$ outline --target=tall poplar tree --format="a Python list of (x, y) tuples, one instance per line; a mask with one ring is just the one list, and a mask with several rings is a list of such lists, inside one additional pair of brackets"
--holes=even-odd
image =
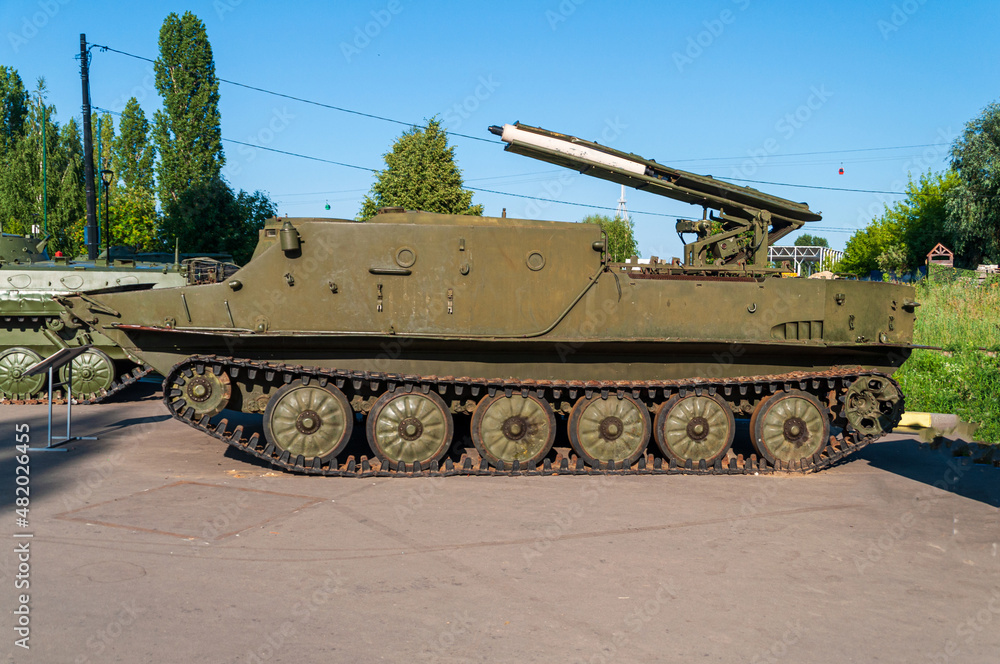
[(150, 125), (141, 107), (134, 96), (127, 103), (120, 117), (118, 136), (114, 140), (113, 146), (118, 169), (118, 175), (126, 191), (140, 191), (154, 196), (154, 171), (155, 149), (149, 140)]
[(22, 81), (16, 69), (0, 64), (0, 158), (5, 158), (9, 152), (23, 134), (23, 126), (27, 115), (28, 97)]
[(0, 65), (0, 224), (5, 232), (23, 232), (22, 228), (24, 216), (29, 213), (30, 198), (24, 192), (24, 177), (22, 159), (29, 104), (28, 94), (16, 69)]
[(209, 186), (220, 177), (225, 160), (221, 143), (221, 121), (219, 109), (219, 93), (212, 49), (203, 23), (190, 11), (180, 16), (171, 12), (164, 21), (159, 34), (159, 56), (155, 64), (155, 85), (163, 100), (163, 109), (156, 112), (154, 120), (154, 136), (160, 157), (157, 175), (160, 202), (165, 209), (184, 192), (192, 187)]
[(395, 142), (390, 153), (383, 155), (387, 168), (376, 173), (376, 180), (364, 201), (358, 220), (369, 220), (381, 206), (395, 206), (416, 210), (449, 214), (483, 215), (483, 205), (472, 205), (472, 192), (464, 189), (461, 173), (455, 162), (454, 147), (447, 144), (447, 136), (438, 118), (432, 118), (425, 127), (411, 127)]
[(65, 256), (75, 256), (84, 252), (83, 231), (86, 219), (86, 207), (82, 140), (79, 128), (74, 118), (70, 118), (59, 130), (58, 145), (58, 159), (54, 160), (55, 173), (58, 178), (56, 201), (49, 214), (49, 228), (52, 238), (49, 244), (50, 255), (61, 250)]
[(122, 187), (112, 199), (112, 233), (116, 243), (136, 246), (143, 250), (155, 248), (159, 223), (155, 207), (154, 173), (155, 148), (149, 141), (150, 125), (137, 100), (133, 97), (127, 103), (120, 117), (119, 134), (114, 140), (113, 148), (116, 166), (116, 176)]
[[(24, 98), (24, 112), (20, 135), (12, 131), (10, 147), (4, 155), (0, 169), (0, 206), (2, 210), (4, 231), (22, 234), (30, 233), (34, 225), (42, 227), (45, 214), (43, 190), (43, 170), (47, 177), (48, 211), (52, 211), (55, 201), (57, 178), (54, 173), (59, 169), (50, 163), (43, 169), (43, 160), (57, 159), (58, 125), (53, 122), (55, 107), (44, 102), (47, 91), (44, 79), (40, 77), (34, 92)], [(45, 141), (43, 146), (43, 119), (45, 124)]]

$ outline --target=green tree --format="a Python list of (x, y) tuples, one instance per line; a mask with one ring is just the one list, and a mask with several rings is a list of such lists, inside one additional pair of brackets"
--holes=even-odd
[(126, 190), (134, 191), (139, 190), (154, 196), (154, 174), (155, 148), (149, 141), (150, 126), (143, 111), (135, 97), (131, 97), (127, 103), (121, 115), (119, 126), (119, 134), (114, 140), (113, 146), (118, 170), (117, 174)]
[(171, 12), (164, 21), (159, 34), (159, 56), (155, 64), (155, 85), (163, 100), (163, 109), (156, 112), (154, 119), (154, 136), (159, 154), (157, 181), (161, 206), (166, 209), (186, 191), (191, 188), (207, 191), (215, 187), (225, 161), (221, 143), (221, 124), (218, 86), (212, 50), (203, 23), (190, 11), (180, 16)]
[(634, 224), (630, 219), (625, 218), (594, 214), (586, 217), (581, 221), (585, 223), (598, 224), (608, 237), (608, 258), (613, 262), (624, 262), (630, 257), (638, 255), (638, 250), (634, 235)]
[(897, 249), (905, 251), (903, 240), (902, 225), (898, 220), (888, 216), (884, 216), (875, 219), (866, 227), (855, 232), (847, 242), (844, 256), (840, 264), (840, 270), (860, 276), (866, 276), (873, 270), (879, 269), (878, 258), (888, 251)]
[(0, 65), (0, 156), (5, 158), (23, 134), (24, 123), (27, 115), (28, 96), (21, 79), (16, 69)]
[(83, 231), (86, 220), (86, 207), (82, 140), (75, 118), (71, 118), (59, 129), (59, 152), (61, 162), (58, 166), (58, 192), (56, 204), (50, 214), (49, 230), (53, 237), (49, 246), (51, 255), (60, 250), (67, 256), (75, 256), (84, 252)]
[(957, 183), (949, 189), (947, 197), (948, 222), (955, 236), (957, 259), (966, 266), (974, 266), (985, 259), (993, 263), (1000, 262), (1000, 104), (994, 102), (986, 107), (979, 116), (967, 124), (962, 135), (954, 143), (951, 150), (951, 165), (958, 177)]
[[(30, 233), (35, 225), (42, 227), (47, 204), (50, 212), (57, 203), (57, 174), (59, 170), (58, 137), (58, 125), (53, 122), (56, 108), (44, 102), (47, 91), (44, 78), (39, 77), (35, 91), (24, 99), (25, 109), (20, 133), (13, 132), (9, 147), (0, 167), (0, 205), (4, 231), (23, 234)], [(43, 170), (47, 179), (47, 203), (43, 193)], [(45, 145), (42, 140), (42, 127), (43, 117), (45, 124)]]
[(953, 171), (935, 174), (929, 171), (916, 181), (910, 178), (906, 188), (907, 198), (886, 210), (886, 214), (898, 219), (903, 229), (903, 237), (907, 255), (907, 262), (910, 268), (925, 264), (927, 255), (936, 244), (942, 243), (950, 248), (954, 248), (954, 236), (948, 220), (947, 199), (950, 191), (958, 182), (958, 175)]
[(111, 200), (112, 233), (116, 243), (135, 246), (140, 250), (150, 250), (156, 248), (160, 220), (155, 207), (154, 173), (155, 148), (149, 141), (150, 124), (134, 96), (127, 103), (122, 113), (119, 124), (119, 135), (114, 139), (113, 148), (116, 165), (116, 179), (120, 179), (121, 188)]
[(175, 240), (179, 241), (180, 250), (185, 252), (230, 253), (238, 264), (242, 264), (249, 260), (257, 243), (258, 232), (266, 218), (276, 216), (276, 208), (267, 195), (259, 191), (249, 194), (243, 191), (235, 194), (226, 182), (220, 177), (209, 183), (190, 187), (182, 192), (176, 200), (168, 200), (159, 230), (161, 246), (173, 250)]
[(455, 162), (453, 146), (448, 146), (446, 134), (437, 118), (432, 118), (424, 128), (412, 127), (393, 143), (392, 151), (384, 155), (386, 169), (376, 172), (376, 179), (364, 201), (358, 219), (364, 221), (373, 217), (379, 208), (390, 206), (448, 214), (483, 215), (483, 205), (472, 205), (472, 192), (464, 189), (461, 173)]
[(919, 266), (925, 262), (927, 253), (939, 242), (952, 246), (954, 238), (948, 224), (947, 197), (959, 180), (953, 171), (936, 174), (929, 172), (914, 180), (911, 176), (906, 187), (906, 198), (890, 206), (885, 206), (883, 214), (864, 229), (855, 233), (848, 242), (841, 266), (842, 270), (863, 276), (872, 270), (895, 271)]
[[(91, 122), (93, 135), (95, 186), (101, 185), (101, 171), (107, 169), (114, 171), (117, 179), (117, 160), (114, 153), (115, 132), (114, 121), (110, 113), (102, 113), (92, 112)], [(100, 144), (100, 152), (98, 152), (98, 144)]]
[(816, 246), (829, 248), (829, 244), (827, 239), (819, 236), (815, 236), (805, 233), (796, 238), (794, 242), (794, 246)]

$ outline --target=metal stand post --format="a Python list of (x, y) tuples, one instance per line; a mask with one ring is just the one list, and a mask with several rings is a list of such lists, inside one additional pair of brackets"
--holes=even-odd
[[(72, 378), (72, 362), (75, 358), (88, 350), (90, 345), (71, 349), (67, 348), (58, 351), (51, 356), (35, 364), (24, 373), (29, 376), (37, 374), (47, 370), (48, 374), (48, 441), (46, 447), (30, 447), (29, 451), (42, 452), (64, 452), (68, 450), (57, 446), (76, 440), (97, 440), (97, 437), (77, 436), (71, 436)], [(65, 387), (67, 394), (66, 438), (59, 440), (53, 439), (53, 418), (52, 407), (54, 387)], [(55, 370), (67, 364), (67, 379), (65, 383), (55, 384)]]

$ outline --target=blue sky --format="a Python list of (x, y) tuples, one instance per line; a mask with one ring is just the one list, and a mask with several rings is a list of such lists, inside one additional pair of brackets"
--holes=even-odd
[[(951, 140), (989, 103), (1000, 98), (1000, 6), (993, 2), (944, 3), (939, 0), (878, 0), (819, 3), (728, 0), (694, 3), (582, 0), (511, 0), (505, 3), (421, 2), (414, 0), (267, 3), (260, 0), (89, 3), (82, 0), (5, 0), (0, 9), (0, 64), (16, 67), (29, 88), (43, 75), (60, 122), (80, 113), (79, 33), (86, 33), (89, 42), (155, 59), (159, 27), (167, 13), (191, 10), (205, 22), (221, 78), (411, 124), (438, 114), (450, 130), (488, 140), (451, 139), (468, 186), (561, 201), (546, 202), (476, 191), (488, 214), (575, 221), (596, 210), (563, 203), (615, 207), (619, 186), (505, 152), (486, 127), (518, 121), (604, 143), (686, 170), (725, 178), (874, 191), (901, 191), (908, 175), (945, 168)], [(221, 84), (223, 137), (368, 168), (382, 168), (382, 156), (405, 126)], [(355, 217), (373, 178), (368, 172), (226, 143), (226, 176), (236, 188), (267, 191), (288, 216)], [(840, 249), (851, 233), (900, 196), (751, 184), (764, 191), (807, 203), (825, 217), (804, 230), (828, 237)], [(150, 63), (95, 48), (91, 66), (92, 104), (118, 111), (135, 95), (150, 116), (159, 106)], [(698, 216), (701, 209), (630, 189), (627, 194), (642, 255), (681, 256), (672, 216)]]

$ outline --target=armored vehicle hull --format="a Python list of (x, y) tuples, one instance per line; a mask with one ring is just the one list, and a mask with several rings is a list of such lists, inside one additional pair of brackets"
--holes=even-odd
[[(594, 225), (392, 211), (363, 224), (344, 220), (295, 219), (267, 225), (253, 259), (225, 283), (138, 292), (108, 292), (61, 299), (73, 316), (165, 375), (165, 400), (175, 417), (282, 467), (317, 473), (391, 472), (464, 468), (490, 472), (558, 467), (701, 472), (820, 468), (890, 430), (901, 414), (904, 400), (890, 374), (908, 357), (915, 315), (911, 286), (786, 278), (770, 270), (696, 271), (657, 261), (647, 264), (609, 262), (600, 228)], [(467, 413), (479, 460), (450, 456), (456, 413)], [(225, 409), (262, 414), (263, 439), (218, 419)], [(736, 416), (749, 416), (755, 455), (746, 459), (731, 452)], [(356, 423), (363, 422), (374, 460), (341, 457)], [(565, 432), (576, 458), (551, 456), (556, 433)], [(646, 452), (652, 439), (661, 455)]]

